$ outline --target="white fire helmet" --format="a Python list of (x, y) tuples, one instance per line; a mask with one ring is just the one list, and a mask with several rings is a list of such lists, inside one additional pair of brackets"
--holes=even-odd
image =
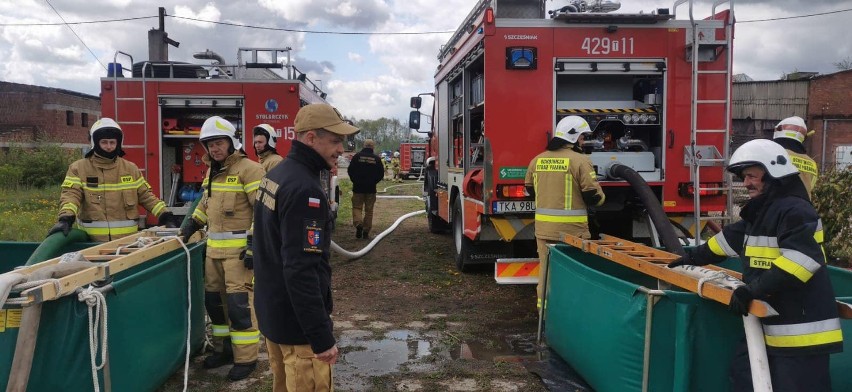
[(207, 148), (206, 141), (222, 137), (228, 137), (231, 139), (234, 150), (240, 150), (242, 146), (241, 142), (236, 137), (236, 129), (232, 123), (218, 116), (213, 116), (204, 121), (202, 126), (199, 139), (206, 150)]
[(253, 135), (256, 136), (259, 134), (264, 134), (267, 138), (267, 145), (271, 148), (275, 148), (277, 143), (277, 137), (279, 136), (275, 130), (271, 125), (267, 124), (259, 124), (253, 128)]
[(770, 140), (764, 139), (755, 139), (745, 143), (735, 150), (732, 155), (727, 170), (738, 175), (747, 167), (758, 165), (763, 167), (769, 176), (777, 179), (792, 175), (799, 174), (798, 170), (793, 164), (786, 150), (780, 145)]
[(570, 143), (575, 144), (581, 134), (590, 133), (592, 132), (587, 121), (581, 117), (571, 115), (573, 116), (568, 116), (559, 121), (553, 136), (562, 139)]
[(776, 125), (774, 134), (773, 135), (773, 139), (782, 138), (789, 138), (797, 141), (803, 143), (808, 133), (806, 123), (801, 117), (793, 116), (794, 117), (789, 117), (782, 120)]
[(395, 157), (399, 157), (400, 155), (401, 154), (397, 151), (395, 151), (394, 153), (393, 151), (393, 156)]
[[(95, 122), (90, 129), (90, 148), (94, 150), (95, 144), (95, 133), (99, 132), (110, 131), (113, 133), (117, 132), (118, 145), (121, 146), (123, 138), (123, 132), (120, 127), (113, 119), (104, 117)], [(112, 138), (111, 136), (106, 138)]]

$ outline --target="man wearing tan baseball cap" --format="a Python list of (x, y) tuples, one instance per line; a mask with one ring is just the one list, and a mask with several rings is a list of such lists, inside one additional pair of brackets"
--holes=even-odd
[(259, 328), (266, 338), (273, 381), (273, 392), (310, 391), (330, 391), (332, 387), (332, 366), (338, 358), (339, 353), (333, 333), (331, 286), (330, 246), (333, 223), (329, 199), (321, 186), (320, 172), (336, 167), (338, 158), (342, 153), (345, 136), (357, 133), (359, 129), (347, 123), (336, 109), (326, 104), (312, 104), (301, 108), (295, 118), (296, 137), (286, 159), (269, 171), (260, 186), (254, 212), (255, 226), (253, 239), (255, 278), (255, 307)]

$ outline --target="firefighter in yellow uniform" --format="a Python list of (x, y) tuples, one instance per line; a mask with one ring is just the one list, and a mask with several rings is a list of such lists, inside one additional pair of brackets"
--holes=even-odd
[(393, 176), (392, 180), (395, 182), (402, 182), (401, 173), (400, 175), (401, 169), (400, 153), (397, 151), (395, 151), (392, 158), (390, 163)]
[(526, 173), (525, 184), (529, 192), (534, 194), (536, 203), (535, 224), (535, 234), (540, 261), (539, 278), (537, 289), (537, 307), (541, 309), (544, 296), (544, 279), (548, 266), (548, 245), (561, 241), (560, 233), (569, 234), (590, 239), (587, 206), (601, 206), (604, 202), (605, 196), (596, 178), (595, 172), (590, 160), (577, 146), (582, 142), (585, 133), (592, 133), (589, 125), (583, 118), (576, 116), (569, 116), (564, 118), (557, 124), (554, 136), (547, 145), (547, 150), (531, 160)]
[(788, 153), (794, 166), (799, 170), (799, 175), (807, 190), (808, 196), (812, 198), (812, 191), (818, 179), (819, 175), (817, 164), (811, 157), (807, 155), (804, 145), (804, 141), (809, 134), (805, 122), (801, 117), (793, 116), (784, 119), (777, 124), (773, 136), (773, 140), (784, 148)]
[(264, 174), (262, 166), (248, 158), (235, 134), (235, 127), (228, 121), (216, 115), (205, 120), (201, 130), (200, 141), (209, 153), (202, 158), (209, 168), (202, 185), (204, 194), (192, 216), (181, 229), (181, 235), (186, 239), (203, 226), (207, 225), (207, 244), (205, 266), (205, 307), (212, 322), (214, 353), (204, 359), (203, 366), (210, 369), (234, 363), (227, 376), (233, 382), (248, 377), (256, 368), (260, 335), (253, 306), (253, 261), (251, 249), (251, 233), (255, 195)]
[(271, 125), (267, 124), (260, 124), (254, 127), (253, 132), (254, 137), (253, 144), (260, 163), (265, 172), (269, 172), (275, 166), (283, 160), (276, 150), (277, 138), (277, 133)]
[(118, 124), (110, 118), (102, 118), (94, 123), (90, 130), (92, 148), (83, 158), (72, 163), (62, 184), (60, 199), (60, 209), (57, 222), (48, 232), (48, 236), (60, 232), (67, 236), (76, 219), (78, 227), (86, 232), (91, 240), (100, 242), (114, 240), (138, 232), (139, 216), (138, 206), (141, 205), (159, 219), (159, 224), (174, 227), (174, 217), (167, 209), (165, 203), (154, 195), (149, 185), (136, 165), (121, 157), (125, 154), (122, 148), (123, 133)]

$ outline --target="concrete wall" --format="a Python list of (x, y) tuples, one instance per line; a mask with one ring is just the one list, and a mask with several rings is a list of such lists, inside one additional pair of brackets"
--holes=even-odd
[[(10, 142), (21, 143), (38, 143), (43, 142), (62, 143), (72, 145), (89, 145), (88, 132), (91, 125), (101, 117), (100, 97), (60, 89), (5, 82), (0, 82), (0, 143), (6, 144)], [(87, 121), (82, 120), (85, 114)], [(68, 119), (70, 111), (70, 126)]]

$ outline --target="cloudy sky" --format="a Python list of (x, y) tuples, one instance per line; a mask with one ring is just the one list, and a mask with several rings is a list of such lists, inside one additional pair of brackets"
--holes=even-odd
[[(147, 31), (157, 26), (157, 7), (166, 6), (166, 29), (170, 37), (182, 43), (179, 48), (170, 48), (170, 60), (195, 61), (191, 54), (208, 49), (218, 52), (230, 63), (236, 63), (237, 47), (292, 47), (295, 66), (305, 71), (329, 93), (329, 100), (345, 114), (361, 119), (382, 117), (407, 118), (409, 96), (432, 90), (437, 51), (478, 0), (181, 0), (180, 5), (160, 0), (0, 0), (0, 80), (61, 88), (97, 95), (99, 91), (99, 78), (106, 75), (104, 65), (111, 62), (117, 49), (131, 54), (135, 61), (147, 59)], [(756, 80), (775, 80), (785, 72), (800, 71), (835, 72), (834, 63), (852, 57), (852, 0), (736, 0), (737, 19), (734, 72), (747, 74)], [(641, 0), (622, 0), (622, 12), (648, 11), (661, 7), (671, 7), (673, 1)], [(293, 32), (256, 29), (199, 22), (192, 19), (314, 32)], [(142, 18), (133, 20), (71, 25), (74, 31), (63, 25), (43, 25), (63, 22), (70, 22)], [(435, 32), (427, 34), (327, 34), (318, 32), (370, 33)], [(698, 15), (709, 14), (709, 4), (699, 2), (695, 9)], [(548, 10), (569, 3), (565, 0), (546, 1)], [(685, 17), (685, 7), (681, 5), (679, 19)], [(822, 16), (798, 17), (829, 12)]]

